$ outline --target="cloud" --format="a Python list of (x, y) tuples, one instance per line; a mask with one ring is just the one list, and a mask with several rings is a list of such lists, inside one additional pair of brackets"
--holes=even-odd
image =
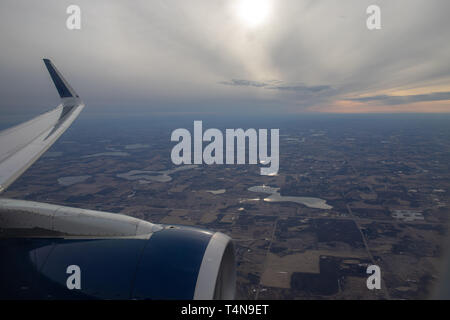
[(284, 86), (278, 86), (268, 87), (268, 89), (271, 89), (285, 91), (290, 91), (303, 92), (316, 93), (332, 89), (332, 87), (327, 85), (312, 86), (296, 85), (288, 85)]
[(229, 81), (222, 81), (218, 83), (231, 86), (256, 87), (265, 87), (269, 84), (263, 82), (253, 81), (237, 79), (233, 79)]
[(251, 87), (262, 88), (272, 90), (289, 91), (293, 92), (310, 93), (316, 93), (332, 89), (332, 87), (327, 85), (308, 86), (304, 85), (279, 84), (283, 82), (278, 80), (274, 80), (267, 82), (263, 82), (247, 80), (239, 79), (233, 79), (229, 81), (222, 81), (218, 83), (231, 86), (242, 87)]
[(435, 93), (412, 95), (397, 96), (387, 95), (381, 95), (362, 97), (358, 98), (344, 99), (348, 101), (365, 102), (377, 102), (381, 104), (388, 105), (413, 104), (412, 103), (422, 102), (441, 101), (450, 100), (450, 92), (433, 92)]
[[(154, 110), (167, 110), (185, 112), (199, 112), (204, 110), (228, 112), (251, 112), (265, 108), (281, 113), (307, 110), (314, 105), (328, 106), (347, 97), (365, 97), (366, 101), (404, 105), (419, 100), (439, 103), (450, 88), (450, 18), (450, 1), (434, 0), (377, 0), (382, 12), (382, 30), (370, 31), (366, 28), (366, 9), (373, 0), (334, 1), (292, 0), (274, 1), (268, 20), (254, 29), (243, 24), (233, 5), (240, 0), (197, 0), (193, 1), (161, 0), (136, 0), (132, 3), (116, 0), (77, 0), (82, 12), (82, 30), (68, 31), (65, 25), (67, 6), (73, 3), (69, 0), (1, 0), (0, 7), (0, 40), (2, 51), (0, 58), (0, 112), (9, 113), (35, 106), (49, 107), (57, 103), (57, 95), (41, 62), (42, 57), (50, 57), (77, 92), (90, 107), (128, 109), (123, 106)], [(402, 97), (379, 96), (379, 92), (394, 92), (409, 87), (413, 95)], [(425, 87), (436, 94), (413, 96), (414, 92), (424, 92)], [(242, 90), (229, 90), (240, 86)]]

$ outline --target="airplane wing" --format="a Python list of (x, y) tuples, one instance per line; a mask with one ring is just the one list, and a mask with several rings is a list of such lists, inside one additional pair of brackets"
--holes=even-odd
[[(234, 246), (230, 238), (224, 234), (191, 227), (155, 224), (124, 215), (22, 200), (0, 198), (0, 299), (160, 299), (233, 299), (235, 291), (236, 275)], [(0, 133), (0, 193), (14, 181), (44, 153), (72, 123), (83, 109), (84, 105), (80, 98), (48, 59), (43, 59), (61, 98), (61, 104), (54, 109), (27, 122)]]
[(0, 194), (11, 184), (43, 154), (65, 131), (77, 117), (84, 107), (84, 103), (70, 86), (53, 64), (49, 59), (44, 59), (44, 62), (61, 98), (61, 103), (54, 109), (26, 122), (1, 132), (0, 133)]

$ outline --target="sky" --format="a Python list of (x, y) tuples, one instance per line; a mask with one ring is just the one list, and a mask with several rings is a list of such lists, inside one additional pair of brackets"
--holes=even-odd
[[(0, 111), (3, 115), (49, 109), (58, 102), (58, 97), (41, 60), (44, 56), (50, 58), (89, 107), (100, 112), (129, 112), (136, 111), (166, 113), (291, 114), (310, 112), (335, 113), (450, 112), (450, 0), (281, 0), (166, 0), (158, 1), (42, 0), (38, 1), (2, 0), (0, 4)], [(77, 4), (81, 10), (81, 30), (69, 30), (66, 26), (67, 6)], [(381, 30), (368, 30), (366, 8), (374, 3), (381, 8)]]

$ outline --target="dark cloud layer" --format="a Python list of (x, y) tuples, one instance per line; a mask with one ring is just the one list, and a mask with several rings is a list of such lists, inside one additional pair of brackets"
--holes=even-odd
[(370, 96), (358, 98), (346, 99), (350, 101), (367, 102), (376, 102), (388, 105), (395, 105), (415, 103), (420, 102), (441, 101), (450, 100), (450, 92), (436, 92), (434, 93), (426, 94), (410, 95), (402, 96), (382, 95)]
[(237, 79), (233, 79), (229, 81), (224, 81), (218, 82), (225, 85), (235, 86), (250, 87), (258, 87), (256, 88), (262, 87), (266, 87), (269, 85), (266, 83), (262, 82), (245, 80)]
[(268, 82), (262, 82), (246, 80), (238, 79), (233, 79), (229, 81), (222, 81), (219, 83), (226, 85), (240, 87), (251, 87), (262, 88), (272, 90), (289, 91), (307, 93), (315, 93), (320, 92), (326, 90), (333, 89), (329, 86), (325, 85), (314, 86), (298, 85), (294, 85), (284, 84), (286, 85), (279, 84), (283, 81), (276, 80)]

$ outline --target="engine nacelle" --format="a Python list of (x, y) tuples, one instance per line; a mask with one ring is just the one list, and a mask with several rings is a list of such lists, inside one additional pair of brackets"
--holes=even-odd
[[(83, 211), (80, 219), (76, 219), (82, 209), (78, 209), (42, 204), (11, 200), (7, 203), (2, 199), (4, 203), (0, 219), (12, 234), (21, 233), (20, 238), (5, 234), (0, 240), (0, 299), (156, 299), (160, 300), (175, 299), (234, 299), (236, 277), (234, 248), (231, 239), (224, 234), (185, 226), (153, 225), (141, 220), (114, 214), (99, 213), (92, 211)], [(98, 225), (100, 236), (71, 234), (74, 221), (78, 222), (75, 229), (91, 234), (97, 232), (92, 226)], [(40, 228), (27, 229), (27, 225), (17, 223), (17, 215), (22, 215), (21, 221), (32, 221), (32, 226), (40, 225)], [(132, 234), (117, 236), (120, 232), (127, 232)], [(51, 231), (56, 236), (44, 236)], [(108, 232), (114, 233), (114, 236), (107, 236)], [(24, 215), (30, 218), (24, 220)], [(107, 231), (104, 224), (109, 226)]]

